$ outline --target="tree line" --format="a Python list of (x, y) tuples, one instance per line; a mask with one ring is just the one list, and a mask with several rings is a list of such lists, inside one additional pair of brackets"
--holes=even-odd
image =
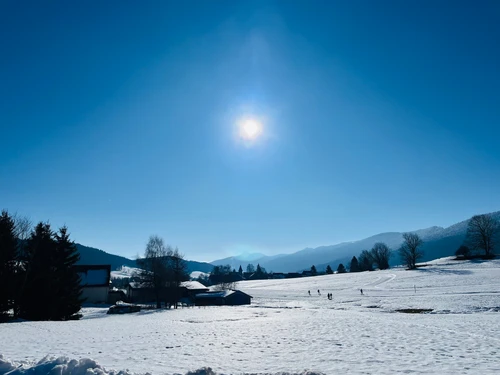
[(4, 321), (13, 318), (20, 318), (32, 320), (59, 320), (80, 319), (79, 312), (82, 304), (80, 279), (73, 266), (79, 261), (79, 254), (73, 241), (70, 240), (68, 229), (64, 226), (57, 231), (53, 231), (48, 223), (40, 222), (34, 227), (29, 219), (10, 214), (4, 209), (0, 216), (0, 320)]

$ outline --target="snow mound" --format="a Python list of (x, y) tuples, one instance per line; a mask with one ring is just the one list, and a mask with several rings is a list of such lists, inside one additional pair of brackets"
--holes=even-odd
[[(87, 358), (77, 360), (64, 357), (52, 358), (48, 356), (36, 363), (21, 362), (17, 363), (6, 360), (0, 353), (0, 375), (133, 375), (128, 370), (118, 371), (107, 370), (95, 361)], [(205, 367), (194, 371), (188, 371), (185, 375), (219, 375), (209, 367)], [(311, 372), (306, 370), (299, 373), (280, 372), (272, 375), (325, 375), (318, 372)], [(150, 375), (148, 372), (144, 375)]]
[(122, 266), (120, 270), (115, 271), (111, 271), (111, 277), (112, 279), (129, 278), (133, 277), (135, 273), (139, 272), (140, 270), (139, 268), (135, 268), (126, 266)]
[(103, 367), (99, 365), (96, 361), (90, 359), (70, 360), (69, 358), (65, 357), (54, 358), (46, 357), (36, 363), (16, 363), (5, 360), (0, 354), (0, 375), (57, 375), (129, 375), (129, 371), (121, 371), (117, 372), (113, 371), (108, 371)]

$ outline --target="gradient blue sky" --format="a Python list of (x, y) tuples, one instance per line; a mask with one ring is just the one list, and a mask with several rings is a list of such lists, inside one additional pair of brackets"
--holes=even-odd
[[(366, 1), (248, 1), (153, 2), (121, 1), (46, 2), (2, 1), (0, 5), (0, 207), (60, 226), (66, 223), (75, 241), (128, 257), (142, 253), (149, 235), (157, 233), (191, 259), (210, 260), (247, 251), (274, 254), (357, 239), (384, 231), (405, 231), (437, 225), (447, 226), (476, 214), (500, 210), (500, 1)], [(235, 122), (244, 115), (254, 115), (264, 123), (263, 136), (250, 146), (235, 138)]]

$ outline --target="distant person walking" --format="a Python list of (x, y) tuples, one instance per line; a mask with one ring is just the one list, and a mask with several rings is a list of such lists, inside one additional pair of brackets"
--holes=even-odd
[(318, 295), (321, 295), (319, 288), (318, 290)]
[(310, 289), (308, 292), (309, 295), (311, 295)]
[(361, 295), (365, 295), (363, 293), (363, 289), (360, 289), (360, 290)]

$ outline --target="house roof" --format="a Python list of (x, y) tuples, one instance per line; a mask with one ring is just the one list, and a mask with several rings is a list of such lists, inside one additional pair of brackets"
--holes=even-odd
[[(180, 283), (180, 287), (183, 287), (189, 290), (208, 290), (208, 288), (202, 284), (196, 281), (186, 281)], [(150, 286), (145, 283), (137, 282), (130, 282), (129, 284), (130, 288), (134, 289), (145, 288), (149, 288)]]
[(111, 265), (77, 265), (73, 267), (75, 267), (76, 271), (80, 277), (80, 284), (85, 287), (104, 286), (109, 286), (110, 280)]
[(183, 281), (185, 282), (181, 282), (180, 286), (185, 288), (189, 290), (208, 290), (208, 288), (199, 282), (197, 281)]
[(226, 291), (211, 292), (203, 293), (199, 293), (195, 295), (196, 298), (200, 298), (204, 299), (211, 298), (225, 298), (231, 295), (236, 294), (242, 294), (247, 296), (251, 298), (253, 298), (253, 297), (241, 291), (237, 290), (224, 290)]

